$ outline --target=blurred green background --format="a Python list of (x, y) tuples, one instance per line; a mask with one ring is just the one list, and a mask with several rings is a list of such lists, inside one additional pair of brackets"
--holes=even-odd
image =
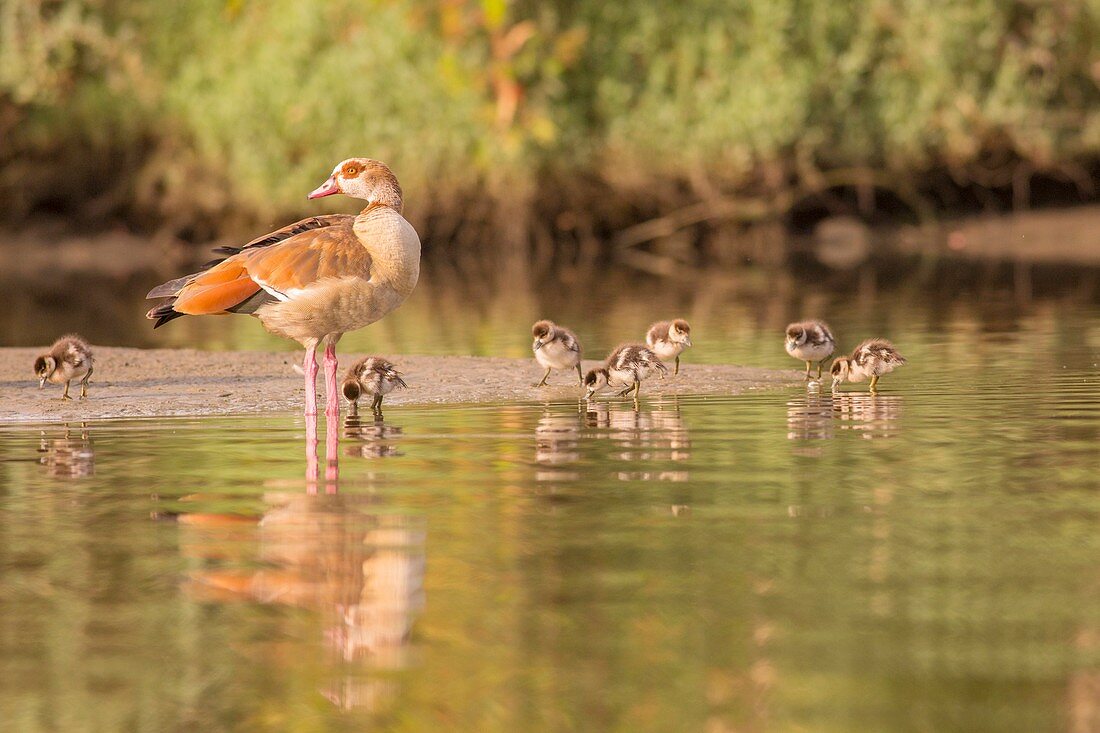
[(1093, 199), (1100, 145), (1100, 1), (950, 0), (935, 2), (792, 0), (607, 3), (600, 0), (301, 1), (0, 0), (0, 217), (15, 224), (46, 213), (79, 222), (111, 220), (200, 242), (317, 210), (304, 197), (340, 159), (364, 154), (390, 162), (406, 189), (408, 216), (426, 238), (465, 247), (520, 244), (541, 237), (602, 236), (692, 201), (722, 202), (713, 216), (737, 220), (789, 213), (821, 190), (866, 188), (897, 217), (918, 217), (928, 212), (1029, 206), (1037, 196), (1068, 204)]

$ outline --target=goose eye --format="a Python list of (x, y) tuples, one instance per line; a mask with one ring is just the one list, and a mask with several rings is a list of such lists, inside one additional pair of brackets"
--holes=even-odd
[(356, 177), (360, 173), (361, 169), (358, 165), (354, 164), (349, 164), (344, 167), (342, 173), (343, 177), (348, 178), (352, 178)]

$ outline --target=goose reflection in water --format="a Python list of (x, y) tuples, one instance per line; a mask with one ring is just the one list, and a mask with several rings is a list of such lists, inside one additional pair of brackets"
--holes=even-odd
[[(674, 400), (664, 404), (658, 404), (650, 409), (639, 410), (610, 403), (588, 402), (585, 417), (585, 427), (597, 429), (593, 436), (608, 439), (617, 449), (609, 456), (623, 462), (651, 462), (658, 463), (687, 461), (691, 455), (688, 431), (681, 415), (678, 403)], [(620, 471), (615, 475), (621, 480), (631, 481), (640, 480), (688, 481), (689, 471), (661, 469), (641, 471)]]
[(889, 395), (870, 393), (851, 392), (828, 395), (808, 393), (787, 402), (788, 438), (792, 440), (813, 440), (834, 438), (836, 429), (856, 431), (864, 439), (889, 438), (899, 434), (898, 421), (903, 411), (904, 402), (902, 395)]
[[(422, 522), (404, 515), (377, 513), (371, 496), (338, 494), (339, 421), (326, 420), (326, 466), (323, 495), (317, 492), (319, 474), (317, 421), (306, 416), (306, 493), (268, 493), (262, 498), (267, 507), (257, 520), (230, 514), (180, 514), (179, 524), (192, 534), (181, 538), (184, 554), (214, 563), (229, 561), (248, 570), (224, 571), (215, 566), (192, 573), (190, 587), (196, 594), (217, 598), (244, 597), (257, 602), (312, 609), (321, 616), (324, 641), (336, 673), (320, 692), (333, 703), (345, 709), (362, 708), (375, 713), (385, 709), (398, 695), (397, 682), (368, 674), (370, 670), (389, 672), (407, 667), (413, 622), (424, 605), (425, 530)], [(350, 455), (378, 457), (395, 454), (386, 442), (402, 434), (400, 428), (383, 424), (380, 418), (363, 424), (351, 418), (343, 424), (347, 438), (361, 442)], [(226, 548), (259, 546), (255, 560), (227, 556)], [(243, 542), (245, 532), (252, 542)]]
[(52, 477), (66, 479), (80, 478), (93, 476), (95, 472), (95, 455), (94, 446), (85, 422), (76, 427), (66, 424), (61, 433), (42, 431), (39, 446), (39, 463), (46, 467), (47, 474)]
[(225, 547), (244, 548), (241, 524), (210, 521), (211, 515), (180, 516), (185, 551), (205, 561), (231, 561), (240, 567), (257, 566), (255, 570), (227, 571), (214, 567), (192, 573), (190, 589), (194, 594), (218, 600), (243, 597), (262, 603), (310, 609), (320, 614), (325, 648), (336, 673), (320, 692), (342, 708), (363, 708), (377, 713), (398, 695), (397, 683), (370, 673), (395, 671), (408, 667), (413, 623), (424, 605), (425, 531), (422, 521), (407, 516), (378, 513), (371, 497), (356, 495), (314, 495), (298, 493), (268, 493), (262, 498), (269, 508), (247, 530), (258, 548), (255, 559), (225, 557)]

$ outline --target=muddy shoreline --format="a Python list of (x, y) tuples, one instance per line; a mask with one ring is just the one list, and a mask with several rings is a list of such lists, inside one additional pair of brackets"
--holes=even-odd
[[(40, 391), (31, 371), (34, 359), (42, 348), (0, 348), (0, 385), (4, 398), (0, 406), (0, 422), (38, 423), (94, 419), (247, 414), (300, 411), (304, 395), (303, 379), (294, 368), (300, 352), (217, 352), (186, 350), (95, 347), (96, 365), (87, 400), (60, 401), (61, 387), (53, 384)], [(541, 370), (532, 359), (447, 356), (411, 356), (383, 355), (399, 364), (411, 388), (388, 395), (385, 403), (391, 410), (401, 405), (447, 404), (579, 399), (583, 393), (574, 374), (555, 373), (548, 388), (536, 389), (532, 386), (541, 376)], [(653, 379), (643, 385), (642, 398), (678, 394), (737, 394), (753, 390), (785, 387), (802, 382), (798, 370), (775, 370), (726, 365), (698, 365), (686, 360), (679, 376), (663, 380)], [(340, 375), (362, 354), (342, 354)], [(323, 406), (323, 378), (317, 382)], [(598, 362), (585, 362), (586, 370)]]

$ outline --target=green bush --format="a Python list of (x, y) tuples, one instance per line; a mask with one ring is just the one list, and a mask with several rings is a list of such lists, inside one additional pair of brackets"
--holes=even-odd
[(411, 216), (421, 224), (443, 214), (486, 219), (491, 232), (494, 211), (526, 210), (581, 179), (599, 187), (602, 208), (661, 198), (783, 190), (836, 168), (868, 168), (917, 181), (930, 170), (948, 170), (961, 185), (1005, 185), (1004, 171), (1021, 162), (1038, 171), (1078, 171), (1100, 158), (1100, 15), (1087, 0), (1016, 2), (957, 0), (923, 3), (803, 0), (606, 3), (590, 0), (509, 3), (504, 0), (396, 1), (195, 0), (187, 3), (148, 3), (131, 0), (0, 0), (0, 189), (9, 218), (44, 206), (80, 208), (90, 200), (116, 212), (211, 236), (227, 225), (272, 222), (315, 209), (303, 197), (345, 156), (365, 154), (391, 162), (407, 190)]

